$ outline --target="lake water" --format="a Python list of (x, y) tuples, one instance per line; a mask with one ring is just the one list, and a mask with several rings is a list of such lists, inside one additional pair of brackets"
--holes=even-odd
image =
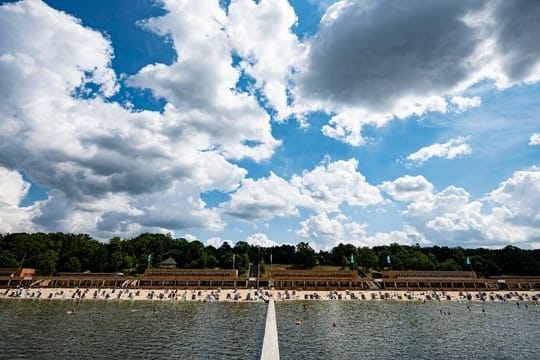
[[(521, 302), (519, 307), (514, 303), (468, 303), (442, 302), (438, 303), (347, 301), (294, 301), (290, 302), (276, 302), (276, 311), (281, 359), (471, 359), (540, 359), (540, 305)], [(260, 359), (267, 305), (263, 303), (210, 303), (188, 302), (183, 303), (115, 302), (83, 302), (74, 316), (65, 314), (74, 304), (70, 301), (24, 300), (0, 300), (0, 358), (11, 359), (37, 358), (42, 359), (82, 358), (103, 359)], [(296, 319), (302, 319), (301, 325), (296, 324)]]

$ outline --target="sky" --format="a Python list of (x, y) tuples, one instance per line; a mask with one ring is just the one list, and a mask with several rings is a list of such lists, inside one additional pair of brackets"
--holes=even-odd
[(104, 241), (116, 236), (130, 238), (144, 232), (166, 233), (215, 246), (243, 241), (262, 246), (308, 242), (317, 250), (327, 250), (341, 243), (372, 247), (391, 243), (448, 246), (500, 248), (509, 245), (525, 248), (540, 248), (540, 2), (534, 0), (488, 1), (310, 0), (139, 0), (91, 1), (27, 0), (0, 2), (0, 233), (54, 231), (85, 233)]

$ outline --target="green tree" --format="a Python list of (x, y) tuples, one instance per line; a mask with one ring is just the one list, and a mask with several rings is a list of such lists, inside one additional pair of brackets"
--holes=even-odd
[(454, 259), (450, 258), (442, 262), (439, 266), (439, 270), (444, 271), (460, 271), (461, 269), (461, 265), (457, 263)]
[(205, 267), (208, 268), (214, 268), (218, 267), (219, 263), (219, 262), (217, 259), (214, 255), (210, 254), (211, 255), (206, 255)]
[(358, 249), (357, 253), (357, 257), (356, 259), (358, 266), (363, 268), (366, 270), (377, 267), (378, 262), (378, 258), (376, 254), (373, 250), (368, 247), (363, 247)]
[(119, 271), (123, 269), (124, 261), (124, 254), (119, 250), (115, 250), (111, 255), (109, 261), (109, 267), (108, 267), (110, 272), (115, 272)]
[(75, 256), (70, 256), (64, 265), (64, 270), (68, 272), (81, 272), (81, 263), (79, 259)]
[(56, 273), (57, 263), (59, 257), (57, 252), (53, 250), (47, 250), (38, 256), (36, 264), (38, 270), (40, 275), (51, 275)]
[(315, 252), (308, 243), (304, 242), (300, 242), (296, 247), (296, 265), (303, 268), (310, 268), (314, 267), (317, 263), (317, 256)]
[(266, 272), (266, 266), (265, 262), (263, 258), (261, 258), (259, 262), (259, 272), (260, 272), (259, 276), (263, 276)]
[(14, 268), (19, 266), (19, 264), (14, 255), (14, 254), (7, 250), (1, 250), (0, 253), (0, 267), (9, 268)]
[[(219, 265), (221, 268), (228, 269), (232, 269), (233, 267), (233, 255), (234, 255), (232, 251), (227, 251), (220, 256), (219, 261)], [(234, 266), (238, 269), (236, 262), (236, 256), (235, 258), (235, 262)]]

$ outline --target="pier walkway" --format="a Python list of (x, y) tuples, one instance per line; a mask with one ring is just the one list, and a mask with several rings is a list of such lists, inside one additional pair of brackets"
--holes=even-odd
[(265, 331), (261, 355), (261, 360), (279, 360), (279, 351), (278, 338), (276, 318), (274, 300), (270, 298), (268, 305), (267, 315), (266, 320)]

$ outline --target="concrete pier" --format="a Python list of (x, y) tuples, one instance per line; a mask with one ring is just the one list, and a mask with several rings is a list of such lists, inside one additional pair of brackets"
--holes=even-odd
[(261, 356), (261, 360), (279, 360), (279, 351), (278, 338), (276, 318), (274, 300), (270, 298), (268, 305), (267, 315)]

